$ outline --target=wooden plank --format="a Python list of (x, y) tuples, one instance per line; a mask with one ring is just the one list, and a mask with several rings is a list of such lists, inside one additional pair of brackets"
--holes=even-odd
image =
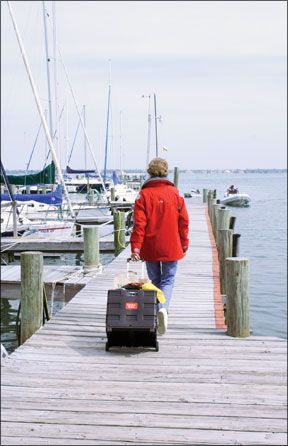
[(67, 438), (103, 441), (130, 441), (130, 444), (188, 444), (235, 444), (235, 442), (242, 444), (252, 445), (256, 444), (261, 445), (267, 444), (276, 445), (286, 445), (286, 435), (282, 433), (264, 432), (247, 432), (215, 430), (211, 430), (185, 429), (167, 429), (167, 427), (157, 429), (139, 426), (136, 430), (126, 426), (101, 426), (101, 429), (95, 429), (95, 426), (53, 424), (53, 425), (38, 423), (16, 423), (2, 422), (2, 435), (17, 437), (28, 436), (42, 438), (43, 436), (47, 438)]
[[(92, 412), (111, 413), (112, 411), (116, 413), (132, 413), (177, 415), (192, 416), (219, 416), (219, 404), (216, 402), (203, 403), (183, 402), (172, 402), (167, 405), (165, 401), (139, 401), (136, 405), (134, 401), (110, 401), (75, 399), (60, 399), (50, 398), (45, 400), (45, 410), (75, 411), (87, 413)], [(287, 414), (284, 405), (272, 405), (274, 406), (264, 405), (246, 404), (244, 405), (238, 404), (233, 405), (225, 403), (221, 405), (221, 417), (263, 418), (272, 418), (286, 420)], [(3, 408), (10, 408), (43, 410), (43, 404), (41, 400), (28, 396), (24, 397), (16, 395), (10, 395), (8, 399), (5, 395), (2, 399)]]
[(246, 430), (250, 432), (281, 432), (285, 433), (286, 425), (285, 419), (248, 417), (222, 416), (214, 414), (214, 416), (205, 416), (177, 414), (172, 414), (142, 413), (140, 418), (138, 413), (120, 412), (115, 411), (111, 403), (110, 412), (94, 411), (87, 412), (55, 410), (39, 410), (6, 408), (1, 421), (4, 422), (17, 422), (42, 423), (44, 419), (46, 424), (80, 425), (83, 426), (91, 425), (96, 426), (119, 426), (132, 427), (136, 428), (149, 426), (151, 428), (187, 429), (189, 425), (189, 430), (196, 429), (215, 430), (220, 429), (226, 431), (241, 431)]
[[(40, 238), (38, 239), (35, 237), (29, 239), (28, 237), (23, 238), (19, 238), (18, 242), (19, 243), (15, 244), (15, 239), (6, 237), (1, 239), (1, 251), (5, 250), (5, 252), (12, 252), (35, 251), (50, 252), (54, 253), (59, 252), (67, 253), (71, 252), (83, 252), (84, 250), (83, 238), (70, 236), (70, 237), (61, 238), (57, 239), (49, 238), (50, 239)], [(101, 252), (109, 251), (114, 252), (114, 240), (113, 235), (107, 235), (100, 238), (99, 246)], [(126, 245), (129, 241), (129, 239), (126, 235)]]

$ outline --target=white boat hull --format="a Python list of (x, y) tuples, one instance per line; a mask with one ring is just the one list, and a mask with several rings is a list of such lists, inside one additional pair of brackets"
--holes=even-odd
[(230, 195), (224, 197), (221, 201), (221, 204), (229, 206), (242, 207), (246, 207), (250, 205), (250, 202), (251, 200), (248, 194), (243, 193), (240, 193), (236, 194), (228, 194)]

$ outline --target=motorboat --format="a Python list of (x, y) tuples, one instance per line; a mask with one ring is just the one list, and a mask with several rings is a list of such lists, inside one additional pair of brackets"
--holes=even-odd
[(185, 198), (197, 198), (201, 197), (201, 194), (198, 188), (197, 190), (195, 189), (193, 189), (189, 192), (185, 192), (184, 195)]
[(115, 190), (115, 201), (117, 201), (121, 203), (126, 202), (130, 203), (134, 203), (139, 193), (139, 191), (133, 189), (125, 184), (118, 184), (114, 186)]
[(224, 196), (225, 197), (221, 200), (221, 204), (229, 206), (242, 207), (248, 207), (250, 204), (251, 199), (248, 194), (244, 193), (237, 192), (235, 193), (231, 193), (227, 192)]

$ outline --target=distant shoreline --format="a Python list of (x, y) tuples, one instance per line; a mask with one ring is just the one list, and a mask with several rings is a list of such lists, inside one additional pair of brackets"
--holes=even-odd
[[(200, 173), (209, 174), (213, 173), (228, 174), (236, 174), (259, 173), (264, 173), (262, 174), (271, 173), (287, 173), (287, 168), (285, 169), (179, 169), (180, 172), (185, 173), (189, 172), (194, 173)], [(10, 174), (17, 173), (21, 174), (25, 173), (25, 170), (16, 170), (18, 169), (10, 170), (7, 169), (6, 172)], [(124, 169), (124, 171), (128, 173), (137, 172), (144, 172), (145, 169), (138, 169)], [(33, 173), (37, 172), (42, 169), (37, 170), (29, 170), (28, 173)], [(109, 169), (106, 171), (112, 173), (114, 169)], [(169, 169), (169, 173), (173, 173), (173, 169)], [(114, 170), (119, 171), (119, 168)]]

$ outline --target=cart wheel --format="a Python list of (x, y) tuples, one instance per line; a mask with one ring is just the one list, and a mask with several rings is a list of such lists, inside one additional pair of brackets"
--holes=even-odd
[(158, 352), (159, 350), (159, 342), (158, 341), (156, 342), (155, 351)]
[(105, 351), (109, 351), (110, 345), (109, 347), (109, 342), (106, 342), (105, 347)]

